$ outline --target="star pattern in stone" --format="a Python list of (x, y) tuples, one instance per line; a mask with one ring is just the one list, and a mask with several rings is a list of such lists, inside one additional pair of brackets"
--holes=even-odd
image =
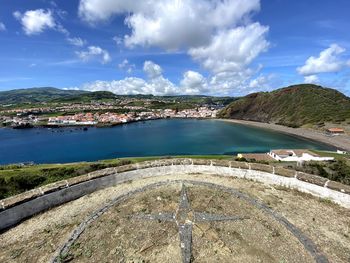
[(177, 224), (178, 228), (182, 258), (182, 263), (187, 263), (191, 262), (192, 254), (192, 229), (194, 224), (203, 222), (234, 221), (249, 219), (249, 217), (220, 215), (218, 214), (212, 214), (204, 212), (196, 212), (192, 210), (190, 204), (187, 193), (186, 187), (183, 183), (178, 208), (175, 213), (164, 213), (160, 212), (156, 214), (139, 214), (133, 215), (133, 219), (149, 220), (153, 220), (163, 222), (173, 222)]

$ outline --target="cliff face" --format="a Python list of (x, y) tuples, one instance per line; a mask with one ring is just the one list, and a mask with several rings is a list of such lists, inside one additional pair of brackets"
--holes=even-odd
[(293, 127), (297, 127), (309, 123), (315, 124), (325, 122), (341, 122), (350, 119), (350, 98), (336, 90), (310, 84), (301, 84), (280, 89), (270, 92), (264, 92), (254, 93), (241, 98), (231, 103), (220, 112), (219, 116), (223, 118), (228, 118), (248, 120), (263, 122), (271, 122)]

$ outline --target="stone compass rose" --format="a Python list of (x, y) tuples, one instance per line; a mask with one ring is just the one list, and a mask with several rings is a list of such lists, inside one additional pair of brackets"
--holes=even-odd
[(249, 217), (220, 215), (218, 214), (212, 214), (204, 212), (197, 212), (192, 209), (187, 194), (186, 187), (183, 183), (182, 186), (181, 193), (178, 208), (174, 213), (161, 212), (154, 214), (136, 214), (131, 217), (135, 219), (148, 220), (153, 220), (163, 222), (173, 222), (177, 224), (179, 233), (181, 253), (182, 253), (182, 262), (187, 263), (191, 262), (192, 252), (192, 229), (194, 224), (202, 222), (234, 221), (249, 219)]

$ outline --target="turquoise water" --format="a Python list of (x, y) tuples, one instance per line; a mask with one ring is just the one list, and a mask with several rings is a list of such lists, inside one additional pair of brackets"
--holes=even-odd
[(90, 128), (86, 131), (72, 128), (48, 129), (43, 128), (22, 130), (0, 129), (0, 164), (24, 162), (47, 163), (60, 163), (82, 161), (91, 161), (112, 158), (122, 157), (143, 156), (211, 154), (233, 154), (241, 152), (266, 152), (271, 149), (286, 148), (303, 148), (333, 150), (328, 146), (319, 143), (273, 131), (236, 124), (213, 120), (177, 119), (168, 119), (166, 120), (157, 120), (144, 122), (132, 123), (111, 128)]

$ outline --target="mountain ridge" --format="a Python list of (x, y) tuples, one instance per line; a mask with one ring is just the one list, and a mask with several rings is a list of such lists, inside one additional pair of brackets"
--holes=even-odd
[(209, 102), (213, 100), (219, 99), (227, 104), (236, 98), (225, 96), (227, 97), (220, 97), (205, 95), (168, 95), (160, 96), (149, 94), (120, 95), (107, 91), (96, 91), (74, 90), (68, 90), (49, 87), (38, 87), (40, 88), (17, 89), (5, 91), (0, 91), (0, 105), (13, 104), (38, 103), (46, 103), (51, 102), (55, 103), (60, 102), (88, 102), (92, 100), (107, 100), (125, 98), (148, 99), (154, 99), (163, 98), (169, 100), (173, 99), (180, 100), (190, 100), (188, 99), (207, 101)]
[(53, 99), (63, 98), (63, 97), (79, 95), (89, 92), (85, 91), (79, 90), (68, 90), (60, 89), (52, 87), (35, 87), (33, 88), (23, 89), (19, 89), (4, 91), (0, 91), (0, 104), (9, 104), (32, 103), (36, 103), (47, 102)]

